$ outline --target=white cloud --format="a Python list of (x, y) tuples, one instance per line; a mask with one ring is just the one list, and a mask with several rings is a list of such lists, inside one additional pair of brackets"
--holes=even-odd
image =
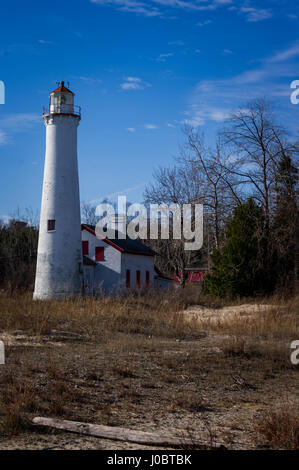
[(41, 123), (42, 121), (41, 115), (32, 113), (19, 113), (15, 114), (11, 114), (5, 116), (0, 119), (0, 126), (3, 128), (15, 131), (21, 131), (29, 128), (38, 123)]
[(201, 126), (205, 124), (205, 120), (200, 116), (200, 112), (198, 115), (196, 112), (192, 118), (185, 119), (181, 121), (181, 124), (193, 127), (195, 128)]
[(258, 22), (269, 18), (272, 17), (272, 13), (270, 10), (253, 8), (254, 7), (240, 7), (240, 12), (245, 14), (248, 22)]
[(104, 6), (114, 6), (121, 11), (123, 11), (135, 13), (150, 17), (158, 16), (162, 15), (158, 8), (153, 5), (146, 4), (146, 2), (136, 0), (89, 0), (94, 3)]
[(0, 120), (0, 145), (8, 144), (11, 140), (10, 135), (14, 133), (23, 132), (33, 127), (37, 124), (42, 124), (42, 119), (41, 115), (32, 113), (20, 113), (16, 114), (12, 114), (3, 116)]
[(144, 187), (149, 182), (142, 182), (137, 185), (122, 189), (122, 190), (114, 192), (113, 193), (104, 195), (101, 197), (100, 198), (89, 201), (89, 203), (93, 205), (96, 204), (102, 203), (104, 199), (111, 200), (120, 195), (125, 195), (128, 193)]
[(156, 60), (160, 62), (165, 62), (167, 58), (174, 56), (174, 53), (163, 53), (165, 54), (160, 54), (160, 55)]
[(158, 126), (154, 124), (148, 124), (144, 125), (144, 128), (148, 130), (153, 130), (158, 129)]
[(219, 122), (223, 121), (229, 117), (231, 111), (226, 109), (216, 108), (212, 108), (208, 110), (207, 111), (207, 112), (211, 120), (218, 122)]
[(277, 99), (284, 100), (279, 103), (281, 108), (289, 106), (290, 87), (290, 83), (293, 77), (297, 76), (298, 69), (295, 57), (299, 56), (299, 41), (290, 45), (289, 47), (270, 56), (261, 61), (260, 67), (245, 71), (237, 75), (225, 79), (211, 80), (203, 80), (197, 84), (190, 99), (190, 105), (185, 118), (182, 122), (196, 126), (204, 125), (206, 121), (220, 122), (226, 119), (233, 110), (251, 99), (265, 96), (269, 99)]
[(223, 52), (224, 55), (228, 55), (233, 54), (233, 51), (229, 49), (224, 49)]
[(125, 82), (120, 85), (123, 90), (131, 90), (142, 89), (140, 85), (136, 83), (133, 83)]
[(90, 77), (83, 76), (79, 76), (77, 77), (73, 77), (76, 78), (82, 81), (90, 84), (94, 83), (94, 84), (98, 83), (102, 83), (102, 80), (100, 79), (98, 79)]
[(128, 130), (126, 131), (133, 133), (137, 130), (135, 129), (137, 128), (129, 127), (125, 129)]
[(190, 115), (181, 121), (181, 124), (189, 125), (193, 127), (197, 127), (201, 126), (205, 124), (206, 120), (210, 120), (212, 121), (219, 122), (223, 121), (229, 117), (231, 110), (229, 109), (219, 107), (215, 106), (203, 105), (198, 107), (198, 109), (196, 105), (193, 105), (191, 111), (184, 114)]
[(155, 3), (160, 4), (166, 6), (170, 6), (176, 8), (186, 9), (193, 10), (201, 10), (202, 8), (202, 4), (204, 3), (208, 3), (214, 5), (216, 9), (218, 5), (231, 4), (233, 0), (189, 0), (191, 1), (185, 0), (153, 0), (154, 2)]
[(275, 54), (269, 61), (272, 62), (280, 62), (288, 60), (293, 58), (299, 55), (299, 40), (293, 44), (293, 45), (286, 49)]
[(152, 86), (148, 83), (144, 82), (141, 78), (136, 77), (132, 77), (128, 76), (130, 77), (126, 77), (124, 82), (120, 84), (120, 87), (124, 90), (141, 90), (143, 89)]
[(189, 11), (203, 11), (208, 10), (212, 11), (222, 6), (229, 6), (234, 0), (139, 0), (90, 0), (91, 2), (102, 6), (113, 7), (121, 11), (129, 12), (143, 15), (149, 17), (163, 17), (164, 15), (162, 8), (169, 10), (170, 9), (177, 9)]
[(8, 138), (6, 133), (4, 131), (0, 130), (0, 145), (4, 145), (8, 142)]
[(51, 41), (40, 39), (37, 41), (41, 44), (46, 45), (56, 45), (56, 43), (55, 43), (52, 41)]
[(200, 26), (201, 27), (212, 23), (212, 22), (211, 20), (207, 20), (205, 21), (196, 23), (196, 26)]
[[(257, 8), (249, 5), (248, 1), (239, 1), (243, 6), (233, 4), (234, 0), (90, 0), (92, 3), (108, 7), (113, 7), (120, 11), (129, 12), (149, 17), (164, 17), (177, 19), (179, 17), (173, 15), (172, 10), (183, 10), (187, 12), (213, 12), (219, 8), (223, 8), (243, 14), (248, 22), (257, 22), (271, 18), (273, 14), (271, 10), (262, 8)], [(198, 23), (198, 26), (203, 26), (209, 24), (212, 20), (206, 20)]]

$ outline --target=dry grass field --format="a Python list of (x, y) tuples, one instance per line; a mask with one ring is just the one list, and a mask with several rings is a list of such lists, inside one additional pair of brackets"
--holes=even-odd
[(294, 449), (299, 447), (299, 415), (298, 411), (299, 367), (290, 363), (290, 342), (299, 338), (299, 299), (295, 298), (285, 301), (275, 298), (259, 301), (257, 306), (249, 298), (233, 305), (213, 301), (188, 288), (183, 292), (156, 293), (152, 292), (124, 297), (43, 302), (32, 302), (30, 294), (8, 295), (4, 292), (0, 293), (0, 338), (6, 345), (6, 364), (0, 366), (0, 449), (133, 449), (150, 448), (135, 444), (94, 438), (32, 426), (32, 418), (36, 416), (53, 417), (168, 434), (203, 441), (211, 449), (217, 442), (230, 449)]

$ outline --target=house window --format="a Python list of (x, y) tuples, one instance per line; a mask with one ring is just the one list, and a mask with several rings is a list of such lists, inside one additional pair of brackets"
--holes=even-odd
[(53, 220), (48, 220), (47, 223), (47, 230), (50, 231), (55, 231), (56, 220), (55, 220), (51, 219)]
[(83, 255), (88, 255), (89, 253), (89, 242), (87, 241), (82, 241), (82, 251)]
[(148, 288), (150, 281), (150, 272), (148, 271), (146, 271), (146, 285)]
[(130, 270), (126, 270), (126, 287), (129, 288), (130, 288)]
[(136, 284), (137, 288), (140, 288), (140, 272), (138, 269), (136, 272)]
[(104, 247), (95, 247), (95, 260), (98, 261), (104, 261)]

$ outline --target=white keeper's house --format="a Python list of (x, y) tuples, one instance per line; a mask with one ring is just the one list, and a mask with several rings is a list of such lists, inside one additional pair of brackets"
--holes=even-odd
[(158, 275), (155, 269), (154, 262), (155, 252), (138, 240), (134, 240), (127, 237), (124, 239), (118, 238), (118, 232), (115, 230), (115, 238), (111, 239), (108, 238), (100, 239), (96, 236), (95, 227), (87, 224), (81, 224), (82, 236), (82, 244), (84, 280), (84, 294), (95, 294), (101, 291), (106, 294), (111, 294), (129, 289), (143, 288), (152, 285), (157, 282)]

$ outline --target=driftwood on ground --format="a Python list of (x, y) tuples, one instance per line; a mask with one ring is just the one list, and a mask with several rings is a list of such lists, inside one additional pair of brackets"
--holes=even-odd
[[(124, 428), (92, 424), (73, 421), (41, 417), (37, 417), (33, 419), (33, 424), (41, 426), (45, 426), (71, 432), (108, 439), (130, 442), (147, 445), (167, 447), (172, 447), (201, 449), (210, 448), (207, 444), (185, 437), (162, 436), (154, 433), (128, 429)], [(223, 446), (216, 445), (212, 447), (218, 448)]]

